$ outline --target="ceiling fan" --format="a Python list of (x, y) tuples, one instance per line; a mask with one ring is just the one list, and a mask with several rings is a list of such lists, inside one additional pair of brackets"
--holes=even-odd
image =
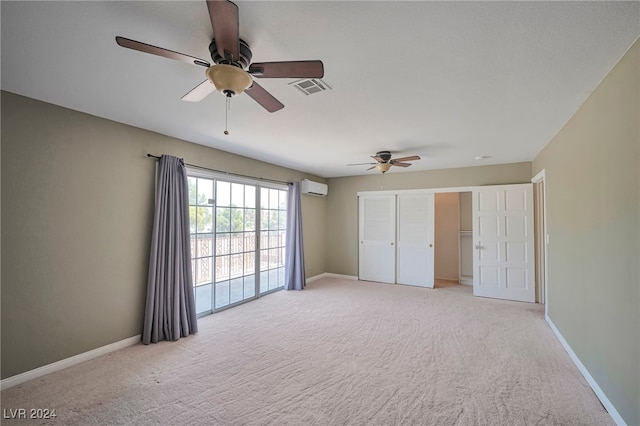
[(348, 164), (348, 166), (363, 165), (372, 165), (372, 167), (368, 168), (367, 171), (375, 168), (382, 172), (382, 173), (386, 173), (392, 166), (407, 167), (411, 166), (411, 163), (406, 163), (409, 161), (420, 160), (420, 157), (416, 155), (392, 159), (392, 155), (390, 151), (381, 151), (370, 157), (377, 161), (374, 163), (362, 163)]
[(119, 36), (115, 36), (117, 44), (123, 47), (199, 66), (206, 68), (206, 79), (182, 97), (183, 101), (198, 102), (216, 90), (224, 94), (228, 99), (244, 92), (269, 112), (276, 112), (285, 106), (255, 81), (254, 78), (321, 78), (325, 75), (322, 61), (316, 60), (251, 63), (252, 53), (247, 43), (239, 38), (239, 14), (237, 5), (228, 0), (207, 0), (206, 2), (214, 35), (209, 47), (214, 66), (206, 60)]

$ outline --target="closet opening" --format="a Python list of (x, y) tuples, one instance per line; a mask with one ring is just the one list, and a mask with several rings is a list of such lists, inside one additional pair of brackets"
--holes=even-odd
[(435, 214), (434, 239), (434, 271), (435, 279), (434, 288), (444, 288), (461, 285), (468, 286), (471, 292), (473, 281), (472, 194), (469, 190), (464, 192), (444, 192), (435, 194), (434, 205)]

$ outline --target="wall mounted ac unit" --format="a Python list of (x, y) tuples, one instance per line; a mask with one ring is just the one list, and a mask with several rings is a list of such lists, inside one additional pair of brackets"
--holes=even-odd
[(328, 186), (325, 184), (312, 181), (308, 180), (309, 179), (305, 179), (301, 181), (301, 193), (318, 196), (326, 196), (328, 191)]

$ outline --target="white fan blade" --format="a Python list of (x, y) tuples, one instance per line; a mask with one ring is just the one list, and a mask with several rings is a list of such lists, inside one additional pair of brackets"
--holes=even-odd
[(199, 102), (207, 96), (216, 90), (215, 86), (207, 79), (198, 85), (182, 97), (181, 100), (191, 102)]

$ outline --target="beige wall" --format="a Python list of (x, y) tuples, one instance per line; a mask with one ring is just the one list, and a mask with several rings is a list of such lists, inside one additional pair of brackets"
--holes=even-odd
[(470, 192), (459, 192), (460, 214), (460, 229), (463, 230), (469, 231), (473, 229), (472, 193)]
[(435, 229), (434, 248), (434, 274), (436, 279), (441, 279), (458, 281), (459, 277), (459, 244), (460, 240), (459, 233), (459, 216), (460, 212), (459, 201), (459, 193), (436, 193), (434, 197), (435, 201), (435, 218), (434, 225)]
[(545, 168), (547, 197), (547, 223), (550, 240), (548, 247), (548, 306), (550, 318), (629, 426), (640, 424), (640, 168), (640, 43), (636, 42), (573, 117), (534, 161), (534, 174)]
[[(2, 379), (141, 333), (153, 207), (155, 161), (147, 158), (146, 153), (177, 155), (190, 163), (221, 170), (284, 181), (308, 178), (323, 182), (321, 178), (208, 148), (15, 95), (2, 91), (2, 264)], [(325, 272), (325, 198), (303, 196), (303, 210), (307, 276)]]
[(510, 164), (402, 173), (389, 172), (382, 177), (379, 172), (364, 176), (346, 177), (326, 179), (330, 189), (327, 198), (327, 243), (326, 262), (327, 272), (356, 276), (358, 275), (358, 250), (357, 243), (358, 221), (358, 209), (357, 192), (380, 190), (383, 182), (385, 190), (461, 187), (481, 185), (520, 183), (531, 182), (531, 162)]

